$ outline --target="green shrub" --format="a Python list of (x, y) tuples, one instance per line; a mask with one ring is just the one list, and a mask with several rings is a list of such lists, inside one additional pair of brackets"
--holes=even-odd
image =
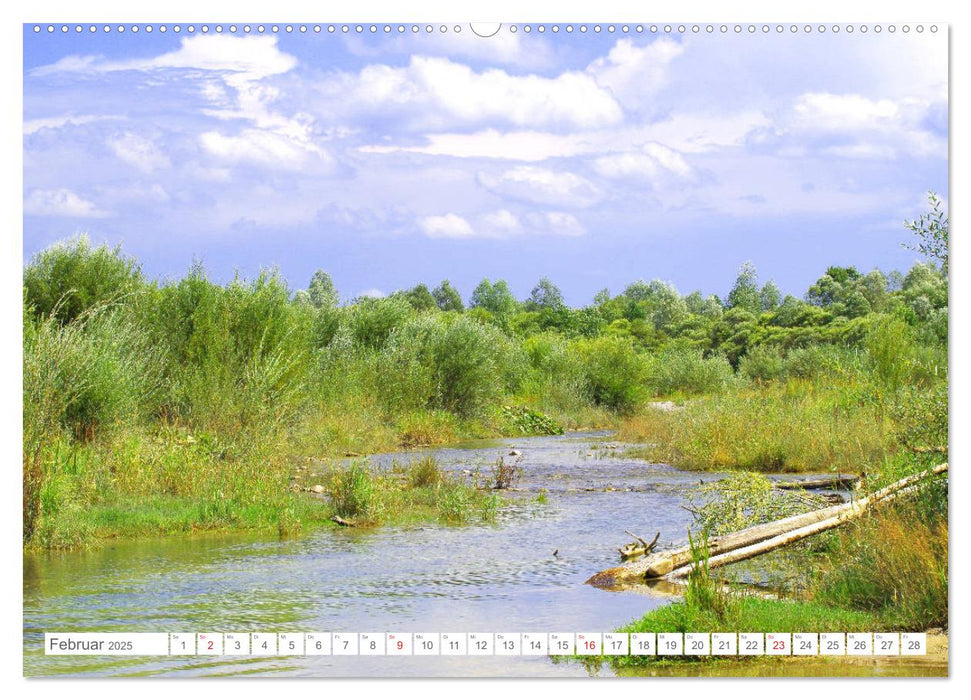
[(91, 440), (100, 429), (108, 429), (121, 422), (133, 423), (149, 411), (158, 388), (160, 359), (157, 351), (149, 345), (146, 335), (133, 324), (128, 314), (105, 307), (95, 307), (63, 326), (53, 315), (36, 321), (25, 318), (23, 367), (24, 411), (24, 431), (25, 445), (65, 429), (79, 439)]
[(346, 469), (335, 472), (331, 480), (330, 496), (332, 504), (337, 514), (344, 517), (370, 519), (376, 515), (375, 485), (371, 474), (367, 467), (356, 463)]
[(509, 387), (503, 370), (516, 365), (516, 349), (495, 327), (481, 324), (464, 317), (452, 318), (437, 315), (420, 317), (407, 323), (390, 337), (380, 359), (376, 377), (379, 391), (388, 407), (397, 410), (420, 407), (446, 410), (465, 416), (472, 415), (498, 400)]
[(359, 298), (350, 309), (347, 321), (355, 342), (363, 347), (380, 351), (395, 330), (404, 326), (407, 321), (414, 317), (415, 313), (406, 299), (399, 295), (387, 298)]
[(872, 368), (878, 378), (891, 387), (896, 388), (909, 378), (913, 368), (915, 347), (911, 328), (901, 320), (885, 316), (875, 319), (866, 335), (865, 344)]
[(705, 359), (701, 350), (691, 349), (670, 349), (662, 352), (651, 361), (649, 384), (654, 394), (662, 396), (677, 393), (691, 394), (710, 393), (721, 391), (729, 385), (734, 376), (731, 365), (723, 356), (717, 355)]
[(645, 361), (637, 352), (631, 339), (627, 337), (609, 335), (593, 339), (576, 341), (575, 346), (583, 364), (585, 374), (593, 399), (596, 403), (621, 412), (632, 412), (643, 399), (647, 375)]
[(425, 488), (438, 486), (444, 479), (444, 474), (437, 460), (431, 456), (425, 456), (411, 463), (408, 469), (407, 478), (409, 486), (413, 488)]
[(80, 317), (85, 311), (105, 304), (124, 300), (144, 283), (140, 269), (135, 261), (122, 255), (120, 247), (112, 248), (104, 245), (93, 249), (87, 236), (80, 236), (52, 246), (34, 256), (24, 270), (23, 282), (25, 293), (25, 303), (33, 308), (36, 314), (42, 317), (52, 316), (62, 322), (69, 322)]
[(739, 370), (744, 376), (756, 381), (771, 381), (785, 378), (786, 366), (782, 354), (777, 348), (770, 346), (757, 346), (749, 350), (741, 359), (739, 365)]
[(500, 410), (501, 416), (520, 432), (529, 435), (558, 435), (564, 432), (564, 428), (551, 418), (525, 406), (503, 406)]

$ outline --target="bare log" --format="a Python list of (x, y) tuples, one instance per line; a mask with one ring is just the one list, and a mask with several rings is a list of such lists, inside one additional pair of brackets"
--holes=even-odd
[(854, 489), (862, 477), (854, 475), (851, 476), (838, 476), (819, 479), (804, 480), (800, 480), (788, 482), (777, 482), (773, 484), (773, 488), (783, 490), (808, 489)]
[[(747, 551), (749, 558), (784, 545), (796, 540), (785, 541), (785, 536), (799, 530), (805, 530), (810, 535), (838, 525), (861, 514), (868, 508), (879, 502), (890, 499), (897, 493), (905, 490), (924, 479), (946, 472), (949, 466), (945, 463), (934, 468), (902, 479), (861, 499), (781, 519), (712, 538), (708, 541), (709, 567), (714, 562), (731, 563), (742, 559), (719, 559), (720, 555), (746, 548), (774, 539), (776, 544)], [(587, 583), (600, 587), (612, 587), (624, 582), (663, 577), (688, 566), (693, 560), (690, 545), (651, 554), (641, 559), (602, 571), (590, 578)], [(826, 524), (820, 529), (811, 529), (817, 524)]]
[(343, 527), (355, 527), (357, 526), (356, 522), (344, 519), (337, 515), (335, 515), (330, 518), (330, 520)]

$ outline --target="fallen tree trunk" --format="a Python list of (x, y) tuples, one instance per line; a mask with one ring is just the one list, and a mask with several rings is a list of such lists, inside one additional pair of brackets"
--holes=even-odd
[[(902, 479), (861, 499), (758, 525), (709, 539), (708, 546), (709, 566), (720, 566), (756, 556), (833, 527), (860, 515), (876, 503), (891, 499), (898, 493), (929, 477), (946, 472), (949, 466), (945, 463), (934, 468)], [(652, 554), (637, 561), (602, 571), (590, 578), (587, 583), (600, 587), (613, 587), (624, 582), (664, 577), (670, 574), (677, 576), (685, 575), (693, 561), (691, 546), (684, 547)], [(733, 559), (728, 553), (736, 553)]]
[(861, 477), (857, 476), (837, 476), (827, 478), (785, 482), (777, 482), (773, 484), (773, 488), (784, 490), (807, 489), (821, 489), (825, 488), (836, 489), (853, 489), (859, 481)]

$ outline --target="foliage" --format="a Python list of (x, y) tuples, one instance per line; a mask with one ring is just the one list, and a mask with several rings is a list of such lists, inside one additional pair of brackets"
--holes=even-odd
[(439, 309), (443, 311), (452, 311), (461, 312), (465, 309), (460, 295), (448, 280), (444, 280), (431, 292)]
[(724, 357), (717, 355), (706, 358), (700, 349), (672, 348), (663, 351), (654, 358), (650, 365), (648, 383), (655, 395), (665, 396), (677, 393), (690, 394), (717, 393), (725, 389), (733, 380), (732, 368)]
[(431, 456), (425, 456), (412, 462), (408, 469), (407, 477), (410, 488), (423, 488), (434, 487), (441, 483), (444, 478), (444, 474), (437, 460)]
[(307, 291), (309, 303), (316, 308), (320, 309), (336, 307), (339, 301), (339, 296), (335, 286), (329, 274), (321, 270), (317, 270), (312, 277)]
[(770, 481), (762, 475), (754, 472), (731, 472), (728, 477), (704, 483), (698, 488), (692, 491), (688, 498), (689, 506), (697, 524), (706, 535), (715, 536), (739, 530), (753, 525), (767, 522), (810, 510), (814, 507), (822, 507), (824, 503), (815, 501), (806, 494), (795, 491), (774, 489)]
[(500, 411), (503, 417), (511, 423), (519, 433), (530, 435), (558, 435), (563, 434), (564, 430), (562, 426), (549, 417), (526, 406), (503, 406)]
[(346, 469), (335, 472), (331, 478), (330, 493), (331, 502), (337, 514), (347, 518), (361, 518), (366, 520), (376, 516), (375, 485), (371, 474), (365, 466), (360, 464), (355, 464)]
[(646, 365), (643, 358), (637, 352), (632, 341), (628, 338), (606, 335), (595, 339), (578, 341), (576, 346), (593, 399), (598, 404), (623, 412), (632, 412), (643, 398), (646, 378)]
[(940, 263), (946, 274), (948, 269), (948, 247), (949, 219), (944, 210), (942, 201), (934, 192), (928, 192), (928, 199), (930, 206), (930, 211), (922, 214), (915, 220), (905, 221), (905, 226), (914, 233), (917, 238), (917, 242), (908, 247), (919, 252), (929, 258)]
[(69, 322), (78, 318), (87, 311), (110, 303), (124, 301), (144, 284), (143, 276), (135, 260), (122, 255), (120, 247), (110, 248), (106, 244), (94, 249), (86, 236), (79, 236), (54, 245), (37, 254), (25, 268), (23, 281), (25, 305), (32, 307), (38, 316), (52, 316), (61, 322)]

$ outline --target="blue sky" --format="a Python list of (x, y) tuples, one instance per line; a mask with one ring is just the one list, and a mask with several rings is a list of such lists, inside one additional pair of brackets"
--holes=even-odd
[(907, 269), (915, 260), (902, 222), (923, 210), (926, 190), (947, 193), (947, 41), (945, 33), (704, 34), (502, 31), (487, 40), (470, 33), (385, 32), (253, 35), (162, 33), (24, 33), (24, 253), (26, 258), (55, 241), (84, 231), (97, 242), (121, 243), (153, 277), (178, 278), (199, 258), (218, 281), (277, 265), (294, 288), (303, 287), (318, 267), (330, 272), (344, 298), (451, 279), (466, 297), (481, 278), (504, 278), (522, 298), (542, 275), (552, 277), (572, 305), (586, 304), (604, 286), (617, 294), (630, 280), (661, 278), (684, 292), (726, 293), (741, 263), (748, 260), (786, 292), (800, 294), (831, 264)]

